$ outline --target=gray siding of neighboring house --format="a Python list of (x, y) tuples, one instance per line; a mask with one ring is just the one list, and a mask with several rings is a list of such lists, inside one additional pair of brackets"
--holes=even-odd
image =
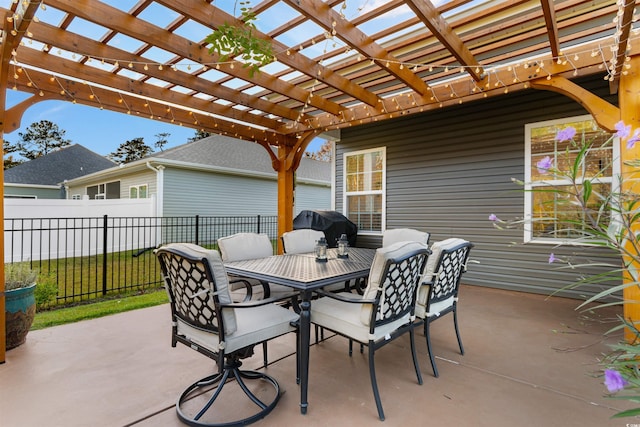
[(52, 189), (29, 187), (16, 187), (9, 185), (5, 184), (4, 189), (4, 193), (5, 197), (18, 197), (23, 196), (29, 198), (33, 196), (39, 199), (61, 199), (61, 189), (59, 188)]
[(120, 183), (120, 198), (124, 199), (129, 197), (130, 193), (129, 192), (131, 186), (138, 186), (146, 184), (148, 187), (148, 196), (150, 196), (157, 193), (157, 185), (156, 172), (148, 169), (147, 171), (126, 175), (119, 177)]
[(101, 177), (95, 179), (83, 185), (73, 186), (69, 188), (69, 199), (74, 195), (79, 195), (83, 196), (87, 194), (86, 189), (88, 187), (111, 182), (120, 181), (120, 199), (129, 199), (129, 190), (131, 186), (148, 185), (148, 196), (150, 196), (157, 193), (157, 184), (156, 173), (149, 169), (148, 171), (138, 172), (120, 176), (107, 178)]
[[(163, 212), (164, 216), (186, 216), (197, 215), (218, 216), (277, 215), (277, 182), (275, 178), (255, 178), (236, 175), (204, 172), (173, 168), (167, 168), (164, 173), (164, 197)], [(297, 184), (296, 189), (296, 213), (306, 209), (314, 209), (327, 210), (331, 205), (330, 187), (326, 186), (303, 184)], [(235, 206), (232, 211), (228, 206)]]
[(305, 184), (301, 184), (297, 183), (295, 190), (295, 215), (304, 210), (331, 210), (331, 190), (329, 186), (325, 186)]
[[(213, 216), (275, 215), (277, 211), (277, 187), (274, 181), (233, 175), (217, 174), (210, 174), (198, 171), (168, 168), (164, 172), (164, 199), (163, 212), (164, 216), (183, 216), (200, 215)], [(228, 206), (237, 206), (231, 212)]]
[[(525, 209), (522, 188), (512, 182), (511, 178), (524, 179), (524, 127), (527, 123), (586, 114), (580, 105), (566, 97), (547, 91), (526, 90), (504, 96), (500, 96), (408, 117), (344, 129), (337, 147), (336, 166), (336, 209), (343, 212), (343, 156), (345, 152), (385, 146), (387, 155), (386, 228), (411, 227), (431, 232), (431, 242), (451, 237), (465, 238), (476, 244), (471, 254), (474, 261), (463, 279), (467, 284), (549, 294), (572, 283), (579, 277), (579, 272), (548, 263), (549, 252), (554, 252), (558, 256), (572, 256), (572, 250), (542, 244), (512, 245), (513, 242), (523, 243), (522, 230), (496, 230), (488, 219), (491, 212), (504, 219), (521, 218)], [(615, 104), (617, 98), (608, 95), (607, 82), (594, 78), (579, 83)], [(575, 290), (562, 291), (559, 295), (575, 297), (600, 291), (597, 286), (585, 286)], [(380, 245), (380, 236), (358, 236), (358, 246), (376, 247)], [(593, 263), (606, 259), (609, 254), (599, 249), (585, 249)], [(600, 272), (598, 268), (593, 267), (580, 272)]]

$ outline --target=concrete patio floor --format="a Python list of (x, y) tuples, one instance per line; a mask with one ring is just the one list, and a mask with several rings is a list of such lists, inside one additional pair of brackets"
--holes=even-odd
[[(300, 424), (307, 426), (414, 425), (445, 426), (581, 426), (626, 426), (640, 423), (639, 419), (610, 419), (617, 411), (631, 407), (628, 402), (606, 398), (602, 378), (594, 376), (598, 369), (598, 359), (619, 336), (604, 338), (602, 334), (614, 324), (615, 309), (599, 310), (588, 318), (575, 310), (579, 301), (467, 286), (462, 286), (458, 317), (466, 355), (459, 355), (451, 315), (431, 325), (440, 378), (433, 378), (422, 331), (416, 337), (424, 385), (417, 384), (411, 361), (408, 338), (400, 338), (376, 353), (378, 381), (386, 418), (383, 425), (378, 419), (369, 379), (366, 352), (349, 358), (345, 339), (333, 335), (311, 349), (310, 364), (309, 411), (301, 416), (299, 409), (299, 389), (295, 381), (295, 336), (291, 334), (270, 343), (268, 373), (279, 381), (284, 393), (274, 411), (255, 426), (286, 426)], [(60, 426), (182, 426), (175, 414), (175, 400), (182, 390), (197, 379), (213, 372), (215, 366), (209, 359), (181, 345), (170, 347), (170, 320), (168, 304), (29, 333), (26, 344), (7, 352), (7, 363), (0, 365), (0, 427)], [(262, 354), (259, 348), (253, 357), (245, 361), (245, 368), (255, 369), (261, 365)]]

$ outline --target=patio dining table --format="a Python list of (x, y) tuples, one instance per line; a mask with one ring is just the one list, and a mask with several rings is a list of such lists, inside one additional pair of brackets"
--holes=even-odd
[(367, 277), (372, 264), (375, 253), (375, 249), (355, 248), (349, 248), (349, 254), (347, 258), (338, 258), (336, 249), (328, 249), (328, 260), (324, 262), (317, 262), (313, 253), (275, 255), (270, 257), (225, 263), (227, 273), (268, 282), (287, 286), (300, 291), (300, 346), (297, 350), (300, 363), (300, 406), (302, 414), (306, 414), (308, 405), (307, 399), (308, 391), (311, 298), (315, 290), (334, 283)]

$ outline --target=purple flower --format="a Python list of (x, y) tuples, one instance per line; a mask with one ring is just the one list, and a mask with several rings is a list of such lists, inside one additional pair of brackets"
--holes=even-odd
[(618, 371), (610, 369), (606, 369), (604, 375), (605, 373), (605, 379), (604, 383), (610, 393), (614, 393), (619, 391), (623, 389), (628, 383), (622, 376)]
[(576, 133), (576, 129), (570, 126), (566, 128), (561, 130), (557, 132), (556, 139), (560, 142), (572, 140)]
[(554, 263), (557, 259), (554, 254), (555, 253), (550, 253), (548, 261), (549, 264)]
[(499, 219), (496, 215), (492, 213), (491, 215), (490, 213), (488, 220), (489, 218), (489, 220), (494, 222), (499, 221)]
[(628, 139), (627, 144), (627, 149), (632, 149), (634, 146), (636, 142), (640, 141), (640, 129), (636, 129), (632, 137)]
[(536, 166), (537, 166), (538, 173), (542, 174), (546, 174), (552, 166), (552, 161), (550, 157), (551, 156), (547, 156), (537, 162)]
[(631, 125), (629, 125), (625, 126), (624, 122), (621, 120), (615, 124), (616, 134), (617, 137), (621, 138), (625, 138), (629, 136), (631, 131)]

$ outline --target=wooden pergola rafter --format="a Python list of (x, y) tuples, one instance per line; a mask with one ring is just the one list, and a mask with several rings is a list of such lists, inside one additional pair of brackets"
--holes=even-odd
[[(226, 61), (211, 53), (205, 37), (223, 25), (245, 26), (235, 0), (140, 0), (130, 8), (94, 0), (6, 0), (0, 3), (0, 126), (0, 135), (20, 127), (23, 111), (41, 100), (63, 100), (254, 141), (265, 148), (278, 175), (280, 233), (292, 227), (294, 173), (309, 141), (321, 133), (374, 121), (389, 119), (530, 88), (553, 90), (579, 101), (608, 130), (622, 116), (637, 122), (637, 115), (628, 115), (570, 81), (573, 77), (598, 74), (608, 78), (613, 94), (620, 87), (636, 88), (633, 65), (640, 52), (634, 10), (640, 0), (514, 0), (453, 0), (438, 4), (429, 0), (390, 0), (382, 3), (353, 0), (257, 0), (253, 7), (257, 26), (252, 36), (270, 42), (275, 59), (254, 74), (237, 58)], [(31, 96), (17, 105), (7, 106), (6, 91), (14, 88)]]

